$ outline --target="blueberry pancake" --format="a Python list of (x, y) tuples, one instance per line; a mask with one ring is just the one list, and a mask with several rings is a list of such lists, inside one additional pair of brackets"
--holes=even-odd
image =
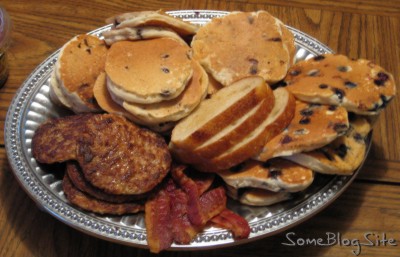
[(246, 161), (228, 170), (222, 171), (217, 173), (225, 182), (227, 184), (235, 188), (257, 188), (269, 190), (275, 192), (283, 191), (290, 192), (298, 192), (303, 190), (309, 186), (314, 180), (314, 174), (312, 170), (290, 161), (278, 158), (263, 162), (252, 160)]
[(311, 104), (299, 101), (297, 100), (294, 117), (289, 126), (278, 135), (271, 139), (265, 144), (263, 150), (254, 158), (258, 160), (265, 161), (271, 158), (281, 156), (288, 156), (296, 153), (314, 150), (323, 146), (331, 142), (341, 135), (345, 134), (349, 127), (348, 114), (344, 107), (315, 104)]
[(292, 63), (293, 63), (293, 54), (294, 42), (293, 35), (288, 31), (283, 32), (281, 22), (265, 11), (258, 11), (256, 12), (233, 12), (220, 18), (215, 18), (198, 30), (192, 41), (191, 45), (193, 49), (193, 58), (198, 60), (213, 77), (222, 84), (226, 86), (237, 80), (250, 75), (257, 75), (263, 77), (267, 83), (271, 84), (283, 79)]
[(114, 100), (120, 104), (124, 101), (129, 102), (143, 104), (150, 104), (173, 99), (179, 96), (185, 88), (193, 73), (192, 62), (190, 54), (191, 50), (188, 46), (174, 39), (168, 38), (157, 38), (155, 39), (132, 41), (120, 41), (112, 44), (107, 55), (105, 69), (107, 76), (107, 85), (110, 93)]
[(309, 168), (313, 169), (316, 172), (328, 174), (351, 175), (361, 164), (365, 157), (366, 148), (367, 148), (365, 139), (372, 128), (365, 118), (356, 117), (356, 119), (350, 123), (350, 128), (346, 135), (338, 138), (330, 144), (319, 149), (305, 153), (301, 153), (286, 157), (285, 158)]
[(326, 54), (320, 55), (298, 63), (289, 70), (285, 81), (287, 85), (287, 89), (295, 95), (299, 99), (308, 102), (343, 106), (349, 111), (359, 114), (368, 115), (378, 114), (380, 110), (386, 106), (396, 93), (396, 87), (392, 75), (379, 66), (370, 61), (362, 59), (353, 60), (343, 55)]

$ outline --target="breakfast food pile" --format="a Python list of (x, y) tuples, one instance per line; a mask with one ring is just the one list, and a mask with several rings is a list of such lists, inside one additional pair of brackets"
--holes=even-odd
[(215, 18), (201, 28), (160, 11), (123, 13), (109, 19), (113, 26), (100, 37), (89, 35), (77, 35), (62, 47), (50, 81), (50, 100), (73, 111), (75, 115), (51, 119), (40, 125), (32, 139), (32, 154), (39, 163), (65, 163), (63, 190), (68, 201), (79, 208), (100, 214), (122, 215), (144, 211), (148, 245), (152, 252), (160, 252), (174, 244), (188, 244), (200, 232), (210, 225), (230, 229), (235, 239), (248, 238), (251, 228), (245, 219), (226, 208), (227, 195), (245, 205), (264, 206), (290, 199), (293, 192), (303, 191), (313, 183), (315, 172), (330, 174), (351, 175), (363, 161), (366, 150), (366, 138), (371, 129), (370, 117), (376, 117), (396, 93), (393, 76), (378, 65), (366, 60), (352, 60), (343, 55), (327, 54), (296, 62), (294, 36), (282, 22), (265, 11), (249, 12), (233, 12), (223, 17)]

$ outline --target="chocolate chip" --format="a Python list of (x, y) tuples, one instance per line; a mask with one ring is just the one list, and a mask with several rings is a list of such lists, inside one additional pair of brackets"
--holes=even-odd
[(243, 162), (238, 164), (237, 165), (230, 168), (229, 167), (229, 171), (234, 172), (238, 172), (242, 170), (244, 166), (244, 163)]
[(289, 73), (290, 75), (295, 76), (299, 75), (301, 72), (300, 70), (291, 70)]
[(342, 102), (344, 95), (345, 97), (345, 92), (341, 89), (337, 88), (332, 88), (331, 90), (336, 94), (340, 102), (341, 100)]
[(86, 52), (88, 52), (88, 54), (91, 54), (91, 50), (92, 49), (88, 48), (87, 47)]
[(268, 39), (268, 41), (279, 42), (281, 42), (283, 40), (279, 37), (275, 37), (277, 38), (272, 38)]
[(165, 73), (169, 73), (170, 71), (168, 68), (164, 67), (162, 67), (161, 70)]
[(349, 81), (347, 81), (344, 83), (346, 87), (350, 88), (354, 88), (357, 87), (357, 84), (353, 82)]
[(348, 147), (344, 144), (340, 144), (339, 147), (336, 148), (335, 151), (339, 157), (343, 158), (341, 159), (345, 158), (345, 157), (347, 153)]
[(123, 67), (127, 70), (130, 68), (127, 66)]
[(254, 59), (255, 58), (250, 58), (249, 61), (251, 64), (250, 68), (249, 73), (253, 75), (257, 74), (258, 70), (258, 60)]
[(313, 58), (315, 61), (320, 61), (326, 58), (324, 57), (326, 56), (320, 55), (316, 56)]
[(293, 140), (290, 136), (286, 135), (282, 138), (281, 143), (282, 144), (286, 144), (292, 142)]
[(309, 117), (307, 117), (305, 116), (301, 118), (299, 122), (299, 124), (305, 125), (310, 123), (311, 121)]
[(343, 123), (335, 123), (333, 126), (334, 131), (340, 134), (341, 133), (342, 133), (348, 130), (348, 125)]
[(280, 175), (281, 177), (282, 171), (282, 170), (275, 168), (271, 168), (269, 171), (269, 176), (273, 178), (273, 179), (277, 179)]
[(377, 86), (381, 86), (385, 84), (385, 82), (389, 79), (389, 75), (383, 72), (380, 72), (376, 75), (378, 76), (374, 81), (374, 82)]
[(349, 71), (349, 70), (348, 66), (339, 66), (338, 65), (337, 70), (341, 72), (345, 72)]
[(328, 108), (328, 110), (333, 111), (335, 111), (337, 108), (338, 107), (334, 105), (330, 105)]
[(81, 48), (81, 41), (78, 45), (78, 48)]
[(314, 69), (310, 71), (306, 74), (309, 76), (314, 77), (319, 75), (320, 71), (318, 69)]
[(329, 87), (327, 84), (320, 84), (319, 87), (321, 89), (325, 89)]
[(300, 114), (303, 116), (312, 116), (314, 112), (312, 109), (307, 108), (302, 110), (301, 109)]
[(88, 45), (89, 47), (87, 39), (85, 37), (84, 41), (84, 43), (87, 47)]
[(170, 55), (168, 54), (164, 54), (160, 57), (164, 59), (169, 58)]

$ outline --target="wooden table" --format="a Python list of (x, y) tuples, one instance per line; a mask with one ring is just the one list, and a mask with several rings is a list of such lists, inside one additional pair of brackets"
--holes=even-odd
[[(395, 75), (396, 83), (400, 86), (400, 1), (366, 0), (337, 0), (315, 1), (310, 0), (264, 1), (259, 0), (205, 1), (183, 0), (158, 1), (86, 0), (57, 1), (51, 0), (3, 0), (2, 3), (9, 13), (13, 23), (12, 43), (9, 51), (10, 75), (6, 84), (0, 91), (0, 122), (3, 127), (7, 109), (15, 93), (32, 70), (74, 35), (87, 32), (104, 25), (104, 20), (111, 15), (128, 11), (155, 10), (162, 8), (166, 10), (193, 9), (237, 10), (250, 11), (264, 9), (278, 17), (284, 22), (318, 39), (339, 53), (355, 58), (364, 58), (373, 60)], [(353, 256), (357, 246), (334, 245), (330, 246), (287, 246), (282, 243), (289, 243), (287, 237), (298, 238), (326, 238), (328, 233), (339, 233), (343, 239), (357, 239), (367, 244), (365, 237), (375, 240), (384, 236), (394, 239), (397, 246), (393, 246), (388, 243), (372, 246), (363, 246), (361, 256), (400, 256), (400, 97), (396, 97), (380, 117), (374, 128), (373, 143), (367, 163), (355, 181), (342, 196), (327, 208), (306, 222), (276, 236), (239, 246), (209, 251), (187, 252), (162, 252), (162, 256)], [(21, 188), (14, 177), (8, 163), (4, 147), (3, 130), (0, 130), (0, 146), (0, 256), (42, 256), (151, 256), (148, 250), (133, 248), (101, 240), (87, 235), (65, 225), (48, 214), (39, 210), (34, 203)]]

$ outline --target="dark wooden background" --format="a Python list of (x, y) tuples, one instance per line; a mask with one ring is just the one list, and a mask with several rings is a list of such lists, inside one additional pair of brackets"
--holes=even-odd
[[(7, 109), (16, 91), (34, 68), (76, 34), (85, 33), (104, 25), (107, 17), (127, 11), (196, 9), (253, 11), (263, 9), (268, 11), (286, 23), (316, 38), (337, 52), (355, 58), (364, 58), (372, 60), (384, 67), (395, 76), (397, 85), (400, 85), (400, 1), (366, 0), (331, 0), (319, 1), (305, 0), (271, 1), (249, 0), (220, 0), (216, 1), (170, 0), (127, 1), (117, 0), (56, 1), (46, 0), (2, 0), (1, 4), (8, 10), (13, 23), (12, 43), (9, 50), (10, 76), (5, 86), (0, 89), (0, 124), (3, 129)], [(398, 95), (380, 117), (374, 128), (373, 143), (369, 158), (359, 176), (343, 195), (327, 208), (306, 222), (287, 231), (296, 233), (296, 237), (309, 238), (326, 238), (326, 232), (340, 233), (343, 238), (364, 240), (366, 233), (375, 233), (370, 239), (381, 238), (385, 234), (387, 238), (394, 238), (398, 246), (387, 246), (362, 247), (361, 256), (400, 256), (400, 104)], [(152, 256), (147, 250), (120, 245), (89, 236), (65, 225), (48, 214), (39, 210), (35, 204), (21, 188), (15, 179), (9, 166), (5, 152), (3, 130), (0, 131), (0, 256), (42, 256)], [(358, 247), (338, 245), (323, 247), (310, 246), (294, 247), (281, 245), (287, 241), (285, 232), (275, 236), (239, 246), (209, 251), (185, 252), (162, 252), (160, 256), (355, 256), (353, 252)]]

